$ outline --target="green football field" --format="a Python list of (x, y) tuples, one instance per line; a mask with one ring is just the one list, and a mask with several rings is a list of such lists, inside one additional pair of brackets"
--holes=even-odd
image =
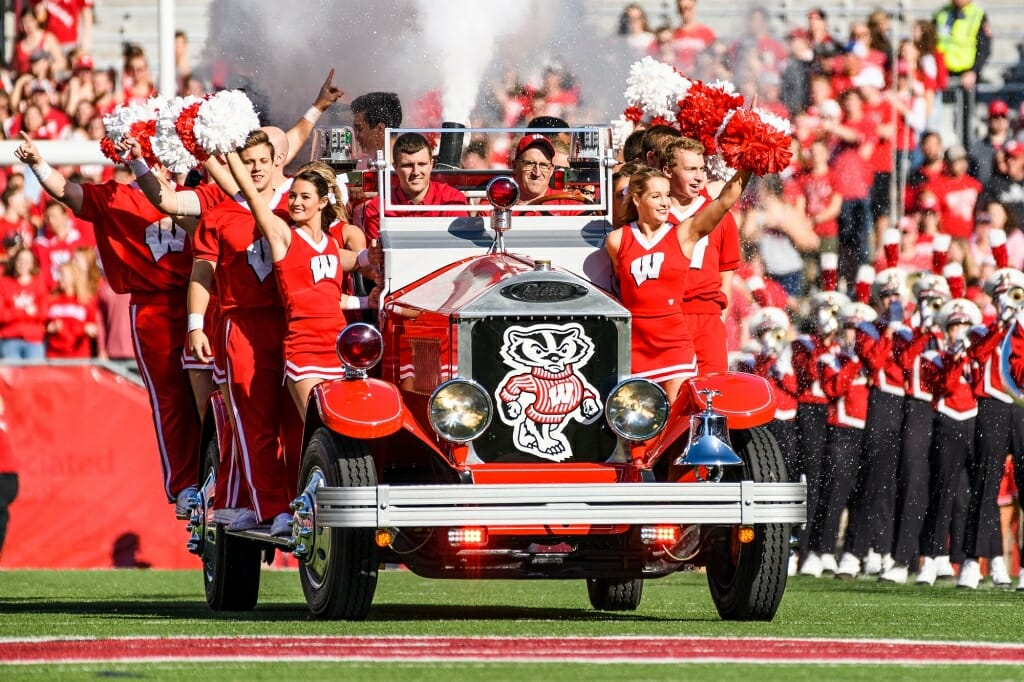
[[(541, 638), (548, 641), (577, 637), (705, 637), (913, 640), (1018, 644), (1024, 641), (1024, 593), (986, 589), (964, 591), (947, 584), (929, 588), (884, 585), (865, 579), (849, 582), (828, 579), (792, 578), (777, 617), (770, 623), (722, 622), (716, 614), (702, 573), (681, 574), (646, 583), (641, 608), (631, 613), (601, 613), (590, 608), (582, 581), (430, 581), (403, 571), (382, 571), (373, 608), (365, 622), (326, 622), (313, 619), (306, 609), (296, 572), (264, 570), (258, 608), (246, 613), (212, 613), (205, 604), (198, 571), (0, 571), (0, 642), (23, 638), (220, 637), (318, 636), (345, 637), (426, 636), (455, 639), (493, 636)], [(424, 680), (553, 678), (570, 674), (590, 680), (777, 679), (1024, 680), (1024, 666), (920, 664), (887, 666), (887, 654), (880, 649), (876, 664), (830, 663), (829, 643), (809, 641), (813, 661), (787, 665), (731, 663), (644, 664), (640, 662), (592, 663), (573, 662), (401, 661), (168, 661), (6, 665), (0, 655), (0, 679), (92, 679), (103, 678), (172, 679), (199, 674), (204, 680), (345, 678), (357, 680)], [(664, 645), (701, 647), (703, 642), (674, 640)], [(181, 655), (187, 658), (188, 640), (184, 640)]]

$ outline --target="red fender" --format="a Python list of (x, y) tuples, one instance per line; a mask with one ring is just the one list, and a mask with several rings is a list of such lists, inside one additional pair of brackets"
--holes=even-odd
[(653, 461), (688, 431), (690, 423), (689, 416), (704, 409), (705, 401), (699, 392), (706, 389), (714, 390), (720, 393), (712, 399), (713, 410), (727, 417), (729, 429), (747, 429), (766, 424), (774, 418), (775, 408), (775, 398), (771, 384), (761, 376), (738, 372), (711, 373), (684, 381), (677, 398), (671, 408), (667, 426), (660, 436), (648, 448), (644, 458), (649, 462)]
[(327, 427), (339, 434), (356, 439), (373, 439), (388, 436), (403, 428), (409, 431), (438, 454), (442, 454), (431, 434), (427, 433), (414, 418), (406, 406), (397, 387), (388, 382), (373, 378), (366, 379), (325, 381), (314, 387), (312, 398), (315, 402), (321, 422)]

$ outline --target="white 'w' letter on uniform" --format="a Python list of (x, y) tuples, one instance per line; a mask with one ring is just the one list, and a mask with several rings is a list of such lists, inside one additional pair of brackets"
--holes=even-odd
[(646, 254), (633, 260), (630, 266), (630, 271), (638, 288), (645, 281), (659, 278), (661, 267), (664, 261), (665, 255), (663, 252), (657, 252)]

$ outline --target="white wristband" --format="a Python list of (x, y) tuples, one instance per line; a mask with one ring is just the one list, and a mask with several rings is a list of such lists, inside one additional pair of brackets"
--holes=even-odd
[(149, 167), (147, 163), (144, 159), (133, 159), (129, 164), (129, 166), (133, 172), (136, 178), (140, 178), (149, 173), (151, 169)]
[(349, 295), (345, 300), (341, 306), (343, 310), (360, 310), (369, 308), (369, 298), (365, 296), (353, 296)]
[(304, 119), (315, 125), (323, 113), (315, 106), (311, 106), (305, 113), (303, 116)]
[(32, 172), (37, 178), (41, 185), (53, 173), (53, 169), (49, 164), (43, 161), (31, 167)]
[(357, 266), (360, 268), (367, 268), (371, 266), (371, 263), (368, 249), (362, 249), (357, 256)]
[(204, 315), (197, 313), (189, 313), (188, 316), (187, 330), (189, 333), (193, 331), (200, 330), (200, 331), (204, 329)]

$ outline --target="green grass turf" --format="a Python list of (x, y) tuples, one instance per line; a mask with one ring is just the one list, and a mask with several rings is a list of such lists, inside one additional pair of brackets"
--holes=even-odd
[[(870, 580), (845, 581), (793, 577), (773, 623), (722, 622), (717, 616), (702, 574), (681, 574), (645, 583), (642, 605), (635, 613), (599, 613), (590, 608), (582, 581), (442, 581), (421, 579), (405, 571), (382, 571), (373, 608), (364, 623), (315, 621), (306, 609), (296, 572), (264, 570), (258, 608), (248, 613), (212, 613), (204, 603), (199, 571), (0, 571), (0, 637), (63, 636), (256, 635), (490, 635), (523, 636), (677, 635), (931, 639), (955, 641), (1021, 642), (1024, 594), (986, 589), (970, 592), (940, 584), (933, 588), (882, 585)], [(691, 665), (475, 664), (257, 663), (54, 665), (7, 666), (0, 668), (0, 679), (177, 679), (194, 673), (206, 680), (322, 679), (393, 680), (482, 680), (521, 679), (524, 672), (540, 680), (568, 674), (589, 680), (733, 679), (840, 680), (1024, 680), (1024, 670), (1007, 666), (937, 667), (809, 666)]]

